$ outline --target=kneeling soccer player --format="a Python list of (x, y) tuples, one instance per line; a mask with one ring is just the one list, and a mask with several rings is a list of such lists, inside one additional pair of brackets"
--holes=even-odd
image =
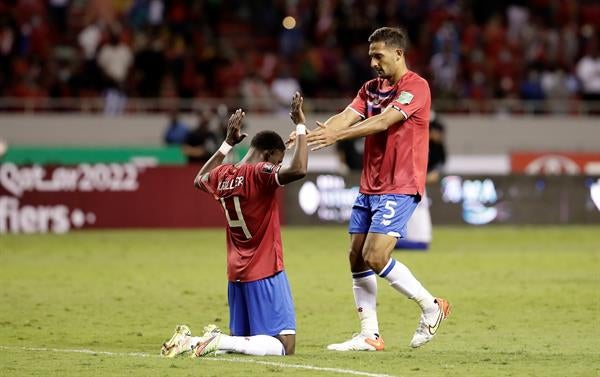
[(277, 133), (270, 131), (259, 132), (251, 141), (251, 148), (239, 164), (223, 164), (223, 160), (233, 145), (242, 141), (246, 135), (240, 132), (244, 112), (238, 110), (230, 118), (225, 142), (198, 173), (194, 182), (196, 187), (214, 196), (222, 205), (227, 221), (227, 264), (229, 284), (228, 291), (231, 336), (224, 334), (213, 325), (206, 326), (201, 337), (193, 337), (188, 326), (178, 325), (174, 336), (163, 345), (161, 354), (169, 358), (189, 351), (195, 357), (228, 352), (256, 355), (289, 355), (295, 352), (295, 331), (296, 325), (293, 301), (286, 274), (284, 270), (278, 204), (275, 193), (279, 186), (304, 178), (307, 168), (307, 155), (305, 118), (302, 109), (303, 98), (296, 92), (292, 102), (290, 115), (296, 126), (297, 139), (294, 154), (289, 164), (281, 167), (286, 147), (282, 139)]

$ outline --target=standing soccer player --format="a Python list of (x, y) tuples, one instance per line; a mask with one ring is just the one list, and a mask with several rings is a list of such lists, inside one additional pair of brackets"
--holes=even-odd
[(428, 127), (431, 100), (428, 82), (407, 68), (405, 58), (408, 41), (405, 31), (395, 28), (384, 27), (374, 31), (369, 38), (369, 53), (372, 68), (377, 72), (378, 77), (365, 83), (349, 106), (342, 112), (330, 118), (307, 136), (309, 146), (316, 150), (331, 145), (337, 141), (365, 137), (363, 164), (359, 194), (353, 207), (349, 227), (351, 242), (349, 257), (353, 281), (354, 297), (361, 324), (361, 332), (346, 342), (328, 345), (328, 349), (340, 351), (361, 350), (375, 351), (384, 349), (384, 344), (379, 332), (376, 308), (377, 283), (376, 274), (387, 280), (392, 287), (418, 304), (422, 311), (419, 324), (410, 343), (411, 347), (419, 347), (431, 340), (437, 332), (439, 325), (450, 313), (450, 305), (446, 300), (432, 296), (413, 275), (407, 267), (390, 256), (398, 238), (405, 236), (407, 222), (424, 193), (428, 150)]
[(194, 182), (196, 187), (212, 195), (222, 205), (227, 222), (227, 252), (228, 294), (231, 336), (223, 334), (212, 325), (206, 327), (203, 336), (193, 337), (187, 325), (179, 325), (171, 339), (163, 345), (162, 354), (168, 357), (191, 351), (193, 356), (198, 357), (219, 352), (228, 352), (252, 355), (289, 355), (294, 353), (296, 325), (293, 301), (284, 267), (278, 207), (276, 191), (280, 186), (304, 178), (307, 170), (307, 152), (305, 119), (302, 109), (303, 98), (297, 92), (293, 98), (290, 115), (295, 124), (298, 138), (292, 159), (287, 166), (281, 166), (286, 148), (282, 138), (273, 131), (261, 131), (251, 140), (251, 147), (241, 162), (237, 164), (223, 164), (223, 160), (234, 145), (240, 143), (247, 135), (240, 132), (244, 112), (238, 110), (230, 117), (226, 139), (220, 148), (199, 171)]

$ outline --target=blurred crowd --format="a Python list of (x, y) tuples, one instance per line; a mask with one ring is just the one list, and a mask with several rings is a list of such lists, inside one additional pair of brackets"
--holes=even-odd
[(237, 98), (246, 108), (287, 112), (291, 96), (298, 89), (310, 98), (351, 98), (362, 83), (373, 75), (369, 66), (367, 38), (376, 26), (401, 26), (407, 29), (412, 45), (408, 55), (410, 67), (429, 79), (435, 99), (480, 99), (509, 98), (535, 100), (600, 99), (600, 3), (596, 0), (533, 0), (529, 1), (473, 0), (381, 0), (375, 1), (333, 0), (2, 0), (0, 6), (0, 97), (104, 97), (110, 111), (121, 112), (127, 97), (198, 98)]

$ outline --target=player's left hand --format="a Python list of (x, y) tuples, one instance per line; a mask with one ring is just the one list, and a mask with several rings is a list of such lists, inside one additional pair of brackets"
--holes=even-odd
[(316, 123), (318, 127), (309, 134), (307, 136), (307, 145), (311, 147), (311, 150), (314, 151), (324, 148), (333, 144), (337, 141), (337, 135), (330, 127), (326, 127), (323, 123), (317, 121)]
[(296, 132), (295, 130), (291, 132), (288, 138), (285, 142), (286, 149), (290, 149), (295, 145), (296, 139), (297, 137)]
[(232, 146), (240, 143), (249, 134), (241, 132), (242, 122), (243, 118), (245, 117), (245, 113), (241, 109), (237, 109), (230, 117), (228, 122), (226, 139), (226, 143)]

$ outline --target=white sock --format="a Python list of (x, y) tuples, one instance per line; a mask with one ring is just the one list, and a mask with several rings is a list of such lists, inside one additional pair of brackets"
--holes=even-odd
[(353, 289), (356, 306), (361, 324), (361, 334), (371, 337), (375, 334), (379, 334), (379, 330), (376, 309), (377, 287), (377, 278), (374, 272), (370, 270), (353, 274)]
[(403, 264), (391, 258), (380, 273), (381, 277), (386, 279), (392, 287), (410, 299), (414, 300), (421, 308), (426, 315), (437, 311), (438, 307), (433, 296), (429, 293), (413, 275), (409, 269)]
[(275, 337), (264, 335), (259, 335), (247, 337), (233, 336), (222, 334), (219, 341), (218, 350), (248, 355), (259, 356), (271, 355), (278, 356), (285, 355), (285, 351), (282, 343)]

